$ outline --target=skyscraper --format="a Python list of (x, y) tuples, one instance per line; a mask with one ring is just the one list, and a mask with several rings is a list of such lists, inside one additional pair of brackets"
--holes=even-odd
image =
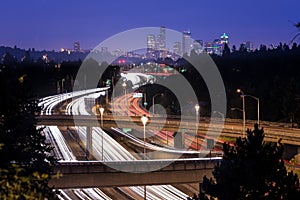
[(203, 41), (201, 40), (194, 40), (193, 44), (193, 48), (197, 54), (201, 53), (203, 50)]
[(152, 34), (151, 34), (147, 36), (147, 52), (149, 53), (155, 50), (156, 48), (156, 43), (155, 36)]
[(191, 45), (191, 32), (189, 31), (185, 31), (183, 32), (182, 43), (182, 53), (185, 54), (185, 53), (189, 55), (190, 55), (191, 47), (192, 43)]
[(158, 49), (159, 50), (165, 50), (166, 48), (166, 28), (163, 26), (161, 26), (160, 29), (160, 34), (159, 34), (157, 39), (158, 47), (157, 45)]
[(79, 52), (80, 50), (80, 43), (77, 41), (74, 42), (74, 47), (73, 48), (74, 52)]
[(181, 48), (181, 43), (179, 42), (174, 42), (173, 49), (174, 54), (176, 54), (176, 56), (181, 56), (182, 55)]
[(229, 37), (228, 36), (226, 33), (222, 33), (224, 34), (219, 38), (221, 38), (221, 42), (222, 44), (227, 43), (228, 44)]

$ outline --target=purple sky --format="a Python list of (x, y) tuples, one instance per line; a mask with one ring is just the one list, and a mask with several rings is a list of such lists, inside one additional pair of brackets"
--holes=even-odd
[(300, 21), (299, 11), (300, 5), (300, 0), (253, 0), (249, 1), (233, 0), (224, 1), (218, 0), (171, 1), (159, 0), (148, 1), (136, 0), (123, 1), (119, 0), (89, 0), (85, 1), (63, 0), (11, 0), (2, 2), (1, 1), (0, 46), (12, 46), (16, 45), (21, 48), (29, 48), (33, 47), (39, 50), (58, 50), (62, 47), (68, 48), (72, 48), (74, 41), (79, 41), (82, 49), (91, 49), (104, 40), (109, 37), (120, 32), (135, 28), (144, 27), (158, 27), (162, 25), (178, 31), (191, 30), (192, 38), (206, 41), (210, 41), (221, 36), (225, 32), (229, 35), (230, 45), (234, 44), (238, 46), (242, 42), (247, 40), (253, 42), (255, 47), (262, 43), (267, 45), (282, 42), (288, 43), (297, 31), (291, 22), (296, 22)]

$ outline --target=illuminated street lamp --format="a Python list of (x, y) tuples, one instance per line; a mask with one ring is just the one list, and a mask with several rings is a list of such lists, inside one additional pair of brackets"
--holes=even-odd
[(146, 157), (146, 125), (148, 121), (148, 117), (147, 119), (146, 115), (143, 115), (141, 118), (142, 124), (143, 122), (144, 134), (144, 154), (143, 152), (144, 156), (144, 160)]
[(127, 96), (126, 86), (127, 86), (126, 82), (123, 82), (122, 87), (123, 85), (125, 98), (127, 112), (128, 114), (128, 106), (127, 98), (126, 94)]
[(100, 110), (101, 122), (101, 128), (103, 128), (103, 118), (104, 108), (102, 107), (100, 107), (99, 112)]
[(124, 90), (124, 94), (126, 97), (126, 86), (127, 86), (126, 82), (123, 82), (122, 86), (123, 86)]
[(197, 128), (199, 121), (199, 116), (200, 112), (199, 114), (200, 107), (199, 104), (196, 104), (195, 106), (196, 114), (196, 118), (195, 129), (197, 141), (197, 150), (198, 148), (198, 139)]
[(101, 122), (102, 136), (102, 162), (104, 158), (103, 156), (104, 154), (104, 150), (103, 143), (104, 143), (103, 140), (104, 140), (103, 135), (103, 118), (104, 108), (102, 107), (101, 106), (99, 110), (100, 112)]
[(246, 118), (245, 103), (245, 96), (242, 90), (241, 89), (237, 89), (237, 93), (238, 93), (242, 94), (240, 96), (242, 99), (242, 105), (243, 119), (243, 134), (245, 134), (245, 128)]
[[(143, 115), (141, 118), (142, 124), (143, 122), (144, 138), (144, 150), (143, 155), (145, 161), (146, 158), (146, 128), (145, 128), (148, 121), (148, 117), (147, 119), (146, 115)], [(146, 200), (146, 195), (147, 197), (146, 193), (147, 189), (146, 191), (146, 186), (144, 186), (144, 199)]]

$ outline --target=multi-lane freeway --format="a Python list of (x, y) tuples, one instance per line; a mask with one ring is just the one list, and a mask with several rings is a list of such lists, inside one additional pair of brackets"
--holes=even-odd
[[(92, 156), (94, 160), (111, 161), (121, 160), (125, 161), (143, 158), (139, 152), (135, 154), (130, 148), (122, 145), (109, 134), (99, 127), (101, 118), (86, 110), (84, 99), (88, 96), (95, 97), (108, 88), (97, 89), (80, 91), (43, 98), (39, 105), (44, 107), (41, 113), (40, 120), (40, 125), (49, 125), (44, 130), (48, 140), (55, 146), (54, 152), (57, 157), (63, 160), (73, 161), (80, 157), (78, 152), (82, 151), (84, 156), (86, 148), (87, 126), (96, 126), (92, 130)], [(139, 98), (132, 98), (131, 93), (115, 99), (113, 106), (114, 106), (115, 116), (104, 114), (104, 128), (109, 129), (119, 136), (131, 141), (137, 147), (146, 147), (148, 150), (166, 152), (173, 154), (196, 154), (200, 152), (190, 150), (184, 151), (168, 147), (174, 144), (173, 137), (173, 132), (179, 124), (179, 119), (175, 117), (167, 118), (163, 115), (161, 120), (158, 115), (151, 119), (148, 128), (148, 135), (152, 134), (159, 145), (150, 144), (148, 139), (146, 145), (141, 138), (138, 138), (133, 135), (123, 133), (120, 129), (116, 128), (110, 129), (115, 125), (114, 121), (118, 119), (118, 125), (128, 127), (128, 119), (134, 122), (134, 128), (138, 130), (142, 130), (140, 119), (140, 115), (146, 115), (151, 117), (149, 113), (140, 106)], [(65, 199), (89, 199), (109, 199), (108, 194), (121, 199), (142, 199), (144, 194), (144, 187), (123, 187), (115, 189), (103, 189), (101, 190), (97, 188), (87, 189), (61, 190), (60, 198)], [(287, 128), (282, 124), (263, 122), (260, 124), (265, 127), (266, 139), (270, 141), (275, 141), (279, 138), (284, 138), (285, 143), (300, 145), (300, 135), (298, 129)], [(147, 199), (184, 199), (188, 196), (169, 184), (164, 186), (148, 186)], [(191, 149), (198, 149), (205, 144), (205, 137), (203, 133), (208, 127), (209, 120), (202, 118), (199, 125), (198, 138), (185, 134), (185, 140)], [(226, 119), (224, 128), (221, 130), (223, 136), (237, 137), (242, 135), (242, 121)], [(185, 119), (181, 120), (181, 125), (185, 125), (187, 131), (195, 132), (195, 121), (188, 117)], [(74, 125), (73, 118), (75, 115), (83, 124), (78, 124), (73, 128), (71, 127), (64, 131), (59, 130), (63, 128), (54, 125), (69, 126)], [(72, 137), (74, 141), (66, 140), (66, 132)], [(248, 122), (247, 127), (252, 128), (254, 122)], [(219, 123), (215, 123), (216, 130), (220, 131)], [(131, 115), (131, 117), (123, 117), (122, 115)], [(161, 130), (156, 131), (157, 127)], [(223, 141), (216, 141), (221, 143)]]
[[(117, 160), (137, 160), (132, 154), (100, 128), (94, 128), (92, 136), (93, 144), (93, 157), (98, 160), (110, 161)], [(83, 100), (84, 96), (91, 93), (100, 92), (100, 90), (92, 90), (94, 91), (74, 92), (72, 96), (69, 94), (60, 95), (46, 98), (41, 101), (40, 105), (44, 105), (42, 115), (50, 115), (54, 112), (58, 112), (54, 108), (58, 106), (60, 107), (63, 101), (69, 102), (65, 110), (65, 114), (78, 114), (76, 115), (89, 114), (84, 108)], [(73, 153), (68, 143), (57, 126), (47, 126), (44, 131), (48, 139), (55, 147), (55, 154), (59, 159), (72, 161), (76, 160), (76, 156)], [(169, 185), (165, 185), (161, 186), (147, 186), (147, 199), (186, 199), (187, 195), (174, 187)], [(109, 199), (105, 193), (99, 189), (78, 189), (74, 190), (61, 190), (60, 198), (65, 199), (74, 199), (75, 197), (81, 199)], [(113, 192), (108, 192), (118, 196), (117, 198), (134, 199), (142, 199), (144, 194), (144, 187), (122, 187)], [(86, 127), (75, 127), (75, 130), (81, 141), (86, 141)], [(66, 101), (74, 96), (78, 97), (73, 101)], [(101, 150), (105, 149), (105, 151)]]

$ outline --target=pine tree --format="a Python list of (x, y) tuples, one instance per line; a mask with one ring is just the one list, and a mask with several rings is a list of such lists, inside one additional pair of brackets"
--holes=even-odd
[(216, 166), (213, 172), (214, 179), (209, 179), (204, 176), (202, 187), (203, 193), (199, 195), (202, 200), (214, 197), (220, 200), (238, 200), (242, 199), (253, 200), (266, 199), (270, 200), (283, 199), (300, 199), (299, 180), (297, 176), (292, 172), (287, 172), (282, 158), (283, 150), (283, 145), (280, 140), (276, 143), (270, 143), (264, 142), (264, 131), (262, 127), (260, 130), (256, 123), (253, 130), (247, 129), (247, 138), (238, 138), (234, 146), (224, 143), (223, 148), (224, 154), (222, 162)]
[(0, 183), (0, 199), (55, 199), (56, 195), (48, 185), (52, 170), (52, 166), (56, 163), (56, 159), (50, 154), (52, 147), (46, 141), (41, 128), (37, 128), (37, 121), (36, 116), (41, 112), (37, 102), (26, 88), (26, 81), (20, 81), (12, 69), (5, 69), (0, 71), (0, 92), (1, 96), (0, 101), (0, 142), (1, 146), (0, 153), (0, 173), (2, 180)]

